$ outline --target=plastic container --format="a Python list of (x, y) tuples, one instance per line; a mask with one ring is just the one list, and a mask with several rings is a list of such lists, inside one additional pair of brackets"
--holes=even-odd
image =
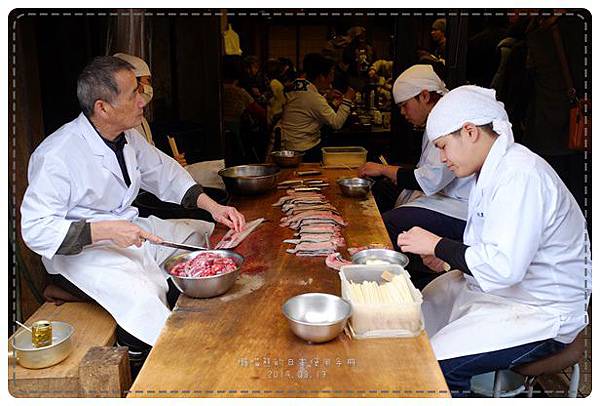
[(366, 163), (367, 155), (368, 151), (364, 148), (359, 146), (349, 146), (345, 147), (322, 147), (322, 154), (323, 166), (329, 168), (356, 168)]
[[(422, 296), (420, 291), (416, 289), (410, 280), (409, 274), (400, 265), (346, 265), (341, 267), (340, 273), (342, 297), (352, 303), (352, 315), (349, 326), (350, 331), (354, 338), (360, 339), (373, 338), (406, 337), (414, 337), (419, 335), (424, 327), (421, 307), (422, 303)], [(360, 283), (364, 281), (374, 281), (380, 283), (386, 282), (381, 276), (385, 271), (404, 277), (408, 285), (413, 302), (393, 304), (357, 304), (350, 299), (350, 287), (349, 282)]]

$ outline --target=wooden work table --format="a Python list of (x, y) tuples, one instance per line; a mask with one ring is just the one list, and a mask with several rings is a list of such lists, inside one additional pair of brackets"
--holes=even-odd
[[(272, 206), (285, 191), (277, 190), (257, 197), (234, 197), (232, 203), (250, 220), (262, 216), (270, 221), (263, 224), (234, 250), (247, 258), (242, 273), (234, 287), (225, 295), (210, 299), (192, 299), (182, 295), (130, 391), (129, 397), (444, 397), (449, 397), (448, 389), (425, 332), (414, 338), (352, 340), (344, 334), (329, 343), (311, 345), (298, 338), (291, 332), (281, 311), (282, 304), (290, 297), (306, 292), (324, 292), (340, 295), (340, 282), (337, 272), (327, 267), (323, 257), (298, 257), (284, 252), (290, 245), (281, 241), (292, 237), (293, 229), (279, 227), (281, 208)], [(352, 176), (355, 171), (327, 169), (321, 175), (330, 179), (330, 186), (323, 192), (338, 209), (349, 225), (343, 231), (348, 247), (377, 243), (391, 245), (389, 238), (372, 196), (362, 200), (342, 197), (335, 180), (342, 176)], [(297, 177), (293, 170), (283, 170), (280, 181)], [(220, 227), (213, 237), (213, 244), (225, 231)], [(313, 169), (317, 166), (303, 165), (302, 169)]]

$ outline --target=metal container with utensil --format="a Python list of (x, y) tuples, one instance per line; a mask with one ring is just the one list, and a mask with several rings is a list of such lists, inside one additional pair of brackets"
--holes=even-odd
[(277, 185), (277, 178), (280, 170), (276, 165), (260, 164), (254, 164), (250, 165), (244, 165), (231, 167), (220, 170), (218, 174), (222, 177), (228, 191), (238, 194), (245, 195), (259, 194), (274, 189)]
[(287, 150), (283, 150), (279, 151), (274, 151), (270, 154), (276, 164), (281, 167), (297, 167), (301, 163), (304, 152), (295, 151)]
[(345, 196), (354, 197), (365, 197), (369, 192), (373, 183), (375, 183), (369, 179), (357, 177), (352, 178), (342, 178), (337, 181), (341, 191)]
[(352, 313), (352, 307), (347, 301), (335, 295), (320, 293), (308, 293), (293, 297), (286, 301), (282, 308), (283, 313), (288, 320), (291, 329), (294, 334), (310, 343), (320, 343), (332, 340), (338, 336), (344, 329)]
[[(240, 271), (240, 268), (244, 261), (244, 257), (232, 251), (224, 250), (203, 250), (175, 256), (166, 261), (164, 265), (165, 270), (170, 274), (173, 281), (177, 288), (187, 296), (195, 298), (208, 298), (221, 295), (227, 292), (235, 283)], [(170, 272), (176, 264), (193, 260), (196, 256), (207, 253), (211, 253), (232, 259), (237, 266), (236, 270), (230, 272), (212, 276), (200, 277), (183, 277), (174, 275)]]
[(402, 266), (404, 268), (409, 264), (409, 258), (405, 254), (389, 249), (367, 249), (355, 253), (352, 257), (353, 264), (363, 264), (367, 265), (384, 264), (394, 264)]
[(17, 362), (25, 368), (32, 369), (39, 369), (49, 367), (63, 361), (71, 352), (73, 347), (71, 338), (74, 332), (74, 327), (68, 323), (57, 321), (52, 321), (52, 342), (50, 345), (38, 348), (33, 345), (31, 331), (22, 329), (16, 333), (10, 341), (13, 351), (9, 351), (9, 357), (16, 357)]

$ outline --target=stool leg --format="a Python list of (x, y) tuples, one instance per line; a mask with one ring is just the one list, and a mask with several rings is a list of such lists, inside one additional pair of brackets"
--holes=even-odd
[(495, 398), (499, 398), (501, 393), (501, 371), (497, 370), (499, 371), (495, 371), (494, 376), (494, 380), (493, 397)]
[(577, 396), (579, 384), (580, 376), (580, 368), (578, 363), (577, 363), (573, 365), (573, 368), (569, 387), (568, 396), (570, 398), (576, 398)]

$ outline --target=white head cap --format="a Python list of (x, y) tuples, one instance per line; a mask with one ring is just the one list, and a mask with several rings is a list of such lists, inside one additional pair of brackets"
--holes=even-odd
[(480, 126), (488, 124), (492, 124), (494, 131), (500, 135), (507, 135), (514, 140), (510, 123), (502, 102), (497, 101), (495, 90), (469, 85), (454, 89), (441, 98), (433, 108), (428, 117), (426, 127), (426, 133), (432, 142), (441, 137), (452, 133), (458, 130), (467, 122)]
[(113, 55), (113, 56), (123, 60), (131, 64), (134, 68), (134, 72), (136, 77), (151, 76), (150, 69), (145, 61), (138, 57), (127, 54), (121, 53), (117, 53)]
[(443, 82), (434, 71), (431, 65), (422, 64), (420, 65), (414, 65), (403, 72), (399, 76), (395, 81), (393, 87), (393, 97), (396, 104), (401, 103), (421, 93), (421, 91), (426, 90), (444, 95), (448, 90)]

